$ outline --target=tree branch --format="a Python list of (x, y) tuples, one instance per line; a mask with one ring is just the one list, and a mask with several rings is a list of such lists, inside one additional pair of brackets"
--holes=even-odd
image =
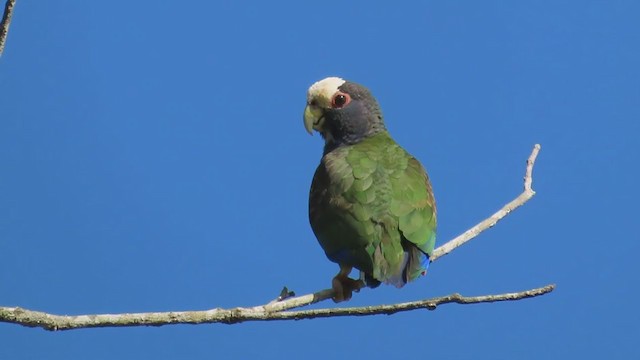
[[(364, 316), (382, 314), (391, 314), (419, 309), (433, 310), (439, 305), (451, 303), (470, 304), (504, 301), (514, 301), (546, 294), (554, 290), (556, 285), (548, 285), (543, 287), (514, 293), (468, 297), (457, 294), (405, 303), (362, 307), (318, 309), (298, 311), (285, 311), (319, 302), (333, 297), (333, 289), (326, 289), (318, 292), (297, 297), (289, 297), (289, 291), (285, 288), (279, 298), (265, 305), (248, 308), (239, 307), (230, 309), (219, 308), (203, 311), (86, 315), (70, 316), (56, 315), (14, 307), (0, 307), (0, 322), (12, 323), (30, 327), (39, 327), (49, 330), (66, 330), (95, 327), (154, 326), (177, 324), (224, 323), (231, 324), (249, 321), (293, 320), (340, 316)], [(507, 204), (497, 212), (457, 237), (437, 248), (431, 258), (433, 262), (474, 238), (482, 232), (492, 227), (500, 220), (532, 198), (536, 194), (532, 189), (532, 173), (534, 164), (541, 147), (536, 143), (528, 159), (525, 172), (523, 193)]]
[(250, 321), (296, 320), (328, 317), (347, 316), (364, 316), (384, 314), (389, 315), (397, 313), (419, 309), (435, 310), (437, 306), (450, 303), (467, 304), (485, 303), (503, 301), (513, 301), (543, 295), (554, 290), (555, 286), (551, 284), (543, 287), (520, 292), (494, 295), (467, 297), (457, 294), (411, 302), (388, 305), (344, 308), (331, 308), (297, 311), (272, 312), (264, 311), (261, 307), (224, 309), (218, 308), (205, 311), (111, 314), (67, 316), (56, 315), (14, 307), (0, 307), (0, 321), (18, 324), (29, 327), (38, 327), (52, 331), (99, 327), (158, 326), (174, 324), (194, 324), (217, 323), (233, 324)]
[(502, 219), (519, 207), (523, 205), (535, 195), (535, 192), (532, 188), (532, 173), (534, 164), (541, 147), (536, 143), (527, 161), (526, 169), (524, 179), (524, 191), (517, 197), (488, 218), (482, 221), (460, 235), (434, 250), (431, 260), (434, 261), (441, 257), (446, 255), (458, 247), (464, 244), (478, 235), (482, 232), (494, 226)]
[(16, 0), (7, 0), (5, 6), (4, 13), (1, 21), (0, 22), (0, 56), (2, 56), (5, 46), (11, 21)]

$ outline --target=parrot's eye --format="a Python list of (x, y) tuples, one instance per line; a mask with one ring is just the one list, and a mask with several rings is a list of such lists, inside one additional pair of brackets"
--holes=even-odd
[(331, 104), (333, 108), (338, 109), (343, 107), (347, 105), (350, 101), (351, 100), (349, 95), (345, 93), (341, 93), (339, 92), (334, 95)]

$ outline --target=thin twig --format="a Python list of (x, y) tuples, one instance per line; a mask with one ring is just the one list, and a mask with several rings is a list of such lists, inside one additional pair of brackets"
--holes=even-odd
[[(381, 314), (390, 314), (424, 308), (434, 310), (438, 305), (450, 303), (469, 304), (502, 301), (513, 301), (546, 294), (554, 290), (555, 284), (522, 292), (472, 297), (465, 297), (458, 294), (406, 303), (364, 307), (320, 309), (297, 311), (283, 311), (319, 302), (333, 297), (333, 289), (327, 289), (311, 294), (288, 298), (281, 301), (273, 301), (268, 304), (249, 308), (215, 309), (201, 311), (122, 314), (110, 314), (67, 316), (57, 315), (14, 307), (0, 307), (0, 322), (12, 323), (30, 327), (39, 327), (49, 330), (66, 330), (93, 327), (153, 326), (176, 324), (225, 323), (230, 324), (249, 321), (292, 320), (339, 316), (363, 316)], [(541, 145), (536, 144), (528, 158), (524, 180), (524, 192), (493, 215), (462, 234), (436, 249), (432, 257), (432, 262), (474, 238), (479, 234), (495, 225), (498, 221), (529, 200), (535, 193), (532, 189), (532, 170)], [(286, 297), (289, 292), (285, 287), (280, 297)]]
[(11, 21), (16, 0), (7, 0), (6, 2), (4, 11), (2, 19), (0, 23), (0, 56), (2, 56), (5, 46)]
[(250, 321), (296, 320), (342, 316), (366, 316), (382, 314), (390, 315), (395, 313), (420, 309), (436, 310), (437, 306), (450, 303), (467, 304), (472, 304), (505, 301), (513, 301), (543, 295), (554, 290), (556, 286), (552, 284), (543, 287), (520, 292), (495, 295), (488, 295), (472, 297), (467, 297), (457, 294), (411, 302), (395, 304), (363, 307), (314, 309), (315, 310), (275, 312), (264, 311), (257, 308), (249, 308), (215, 309), (204, 311), (112, 314), (67, 316), (50, 314), (16, 307), (0, 307), (0, 322), (14, 323), (29, 327), (39, 327), (51, 331), (99, 327), (161, 326), (175, 324), (193, 324), (218, 323), (233, 324)]
[(504, 206), (499, 210), (488, 218), (482, 221), (460, 235), (434, 250), (431, 260), (434, 261), (450, 252), (474, 238), (482, 232), (496, 225), (496, 223), (508, 215), (508, 214), (524, 204), (536, 194), (532, 189), (532, 173), (536, 158), (541, 148), (539, 144), (536, 144), (533, 149), (527, 161), (526, 169), (524, 179), (524, 190), (519, 196)]

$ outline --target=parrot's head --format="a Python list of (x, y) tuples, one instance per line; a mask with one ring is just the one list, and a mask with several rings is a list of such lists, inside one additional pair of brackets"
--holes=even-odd
[(370, 136), (386, 130), (380, 108), (376, 100), (366, 87), (337, 77), (328, 77), (312, 85), (307, 92), (307, 102), (304, 114), (304, 127), (311, 135), (314, 129), (319, 132), (325, 140), (326, 146), (334, 147), (356, 143)]

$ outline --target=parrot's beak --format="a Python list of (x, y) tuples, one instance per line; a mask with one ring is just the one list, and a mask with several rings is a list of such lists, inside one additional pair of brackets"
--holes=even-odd
[(304, 125), (306, 130), (309, 134), (313, 134), (313, 130), (320, 131), (322, 124), (323, 117), (323, 113), (322, 109), (311, 105), (307, 105), (304, 111)]

